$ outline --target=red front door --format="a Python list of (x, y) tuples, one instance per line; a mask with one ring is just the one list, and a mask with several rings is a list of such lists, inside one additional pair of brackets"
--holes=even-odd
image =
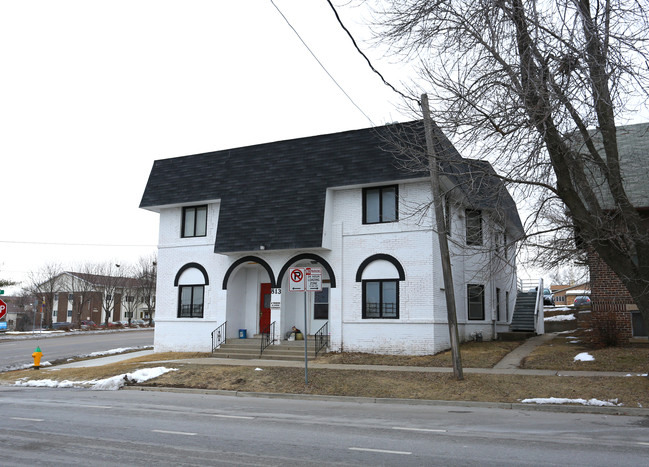
[(261, 283), (260, 303), (259, 324), (259, 333), (263, 333), (270, 324), (271, 311), (270, 307), (271, 299), (271, 283)]

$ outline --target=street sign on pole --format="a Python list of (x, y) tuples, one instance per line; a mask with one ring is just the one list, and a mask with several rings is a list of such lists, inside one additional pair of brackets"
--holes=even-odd
[(305, 268), (289, 268), (289, 291), (305, 291)]
[(306, 282), (306, 291), (322, 291), (322, 272), (320, 268), (305, 268)]
[(0, 319), (1, 319), (5, 316), (7, 311), (7, 307), (6, 303), (2, 300), (0, 298)]

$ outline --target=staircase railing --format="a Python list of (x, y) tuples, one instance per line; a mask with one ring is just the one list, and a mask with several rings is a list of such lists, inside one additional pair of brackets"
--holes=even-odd
[(211, 333), (212, 341), (212, 353), (222, 344), (226, 343), (227, 320), (224, 323), (219, 326)]
[(273, 322), (260, 331), (261, 336), (261, 340), (260, 357), (265, 349), (275, 342), (274, 338), (275, 334), (275, 323), (277, 322)]
[(328, 320), (315, 334), (315, 356), (317, 356), (319, 352), (324, 348), (329, 347), (329, 343)]
[(544, 285), (542, 277), (538, 283), (535, 306), (534, 315), (535, 322), (534, 325), (535, 329), (535, 333), (538, 335), (544, 334)]

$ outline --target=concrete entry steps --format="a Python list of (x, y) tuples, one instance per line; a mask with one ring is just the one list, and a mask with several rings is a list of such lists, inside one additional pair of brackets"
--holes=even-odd
[[(294, 361), (304, 361), (304, 341), (289, 341), (283, 340), (280, 344), (268, 346), (260, 357), (261, 338), (251, 337), (253, 338), (239, 339), (235, 338), (229, 339), (217, 349), (213, 352), (212, 357), (219, 358), (246, 359), (256, 359)], [(314, 340), (311, 336), (307, 336), (307, 357), (310, 361), (315, 358), (315, 345)]]

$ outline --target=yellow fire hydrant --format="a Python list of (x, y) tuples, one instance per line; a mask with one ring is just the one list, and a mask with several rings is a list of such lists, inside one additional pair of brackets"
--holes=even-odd
[(32, 355), (32, 356), (34, 360), (34, 369), (38, 370), (40, 367), (40, 361), (43, 354), (40, 348), (41, 347), (37, 347)]

